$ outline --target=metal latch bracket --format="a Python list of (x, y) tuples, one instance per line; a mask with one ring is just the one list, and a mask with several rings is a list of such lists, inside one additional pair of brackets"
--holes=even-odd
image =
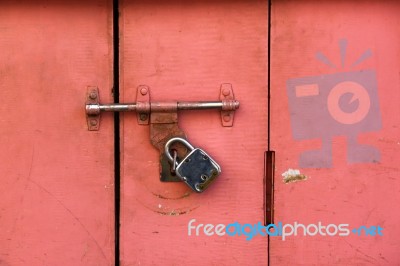
[[(145, 85), (141, 85), (137, 88), (136, 99), (136, 103), (122, 103), (100, 104), (99, 88), (90, 85), (87, 89), (86, 104), (86, 117), (89, 131), (95, 131), (99, 130), (100, 122), (100, 112), (105, 111), (117, 112), (126, 111), (135, 111), (137, 114), (137, 121), (139, 125), (146, 125), (150, 124), (150, 139), (153, 146), (159, 150), (160, 154), (160, 180), (164, 182), (176, 182), (181, 181), (171, 170), (170, 164), (165, 152), (164, 148), (168, 140), (174, 137), (186, 138), (185, 134), (178, 124), (178, 110), (194, 110), (217, 109), (221, 109), (221, 125), (225, 127), (233, 127), (234, 115), (235, 110), (239, 108), (239, 102), (235, 100), (232, 85), (228, 83), (223, 83), (220, 88), (219, 101), (171, 102), (151, 102), (150, 97), (150, 88)], [(178, 143), (172, 147), (180, 158), (183, 158), (187, 152), (187, 149)]]

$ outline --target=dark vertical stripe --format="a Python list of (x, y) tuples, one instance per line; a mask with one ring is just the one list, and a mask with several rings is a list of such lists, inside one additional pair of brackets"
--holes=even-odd
[[(119, 112), (114, 112), (114, 167), (115, 175), (114, 179), (115, 211), (115, 265), (118, 266), (120, 261), (120, 248), (119, 244), (120, 240), (120, 177), (120, 119)], [(113, 71), (114, 75), (113, 88), (114, 103), (119, 103), (119, 53), (120, 55), (119, 46), (119, 0), (113, 0), (113, 54), (114, 58), (113, 65)]]
[[(270, 123), (270, 119), (271, 107), (270, 109), (271, 101), (271, 16), (272, 0), (268, 0), (268, 27), (267, 50), (268, 48), (267, 54), (268, 66), (267, 73), (268, 105), (267, 123), (268, 127), (267, 131), (268, 137), (268, 150), (265, 155), (266, 159), (265, 171), (268, 171), (267, 163), (267, 159), (270, 152), (271, 132)], [(265, 201), (265, 208), (264, 212), (265, 218), (265, 225), (267, 225), (268, 215), (267, 210), (268, 212), (268, 206), (266, 206), (272, 198), (272, 203), (270, 207), (272, 207), (271, 213), (271, 217), (272, 217), (273, 208), (273, 179), (268, 181), (268, 176), (266, 172), (264, 183), (265, 189), (264, 193)], [(271, 246), (270, 236), (268, 234), (267, 238), (268, 252), (267, 250), (268, 256), (268, 266), (270, 266)], [(272, 191), (267, 192), (267, 189), (270, 189), (269, 185), (272, 181)], [(272, 218), (271, 218), (271, 222), (273, 223)], [(274, 166), (272, 170), (274, 172)]]
[(270, 136), (271, 132), (270, 125), (270, 114), (271, 94), (271, 44), (271, 12), (272, 0), (268, 0), (268, 33), (267, 46), (268, 52), (267, 57), (268, 63), (267, 76), (268, 82), (267, 80), (268, 98), (268, 147), (268, 151), (270, 151), (270, 141), (271, 137)]

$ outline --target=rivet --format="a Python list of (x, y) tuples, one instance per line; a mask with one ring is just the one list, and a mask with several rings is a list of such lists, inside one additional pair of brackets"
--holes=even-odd
[(92, 126), (96, 126), (98, 123), (96, 119), (91, 119), (90, 122), (91, 127)]
[(91, 91), (89, 95), (89, 98), (93, 100), (97, 98), (97, 93), (95, 91)]
[(149, 90), (145, 87), (143, 87), (143, 89), (142, 87), (140, 91), (142, 95), (146, 95), (148, 91)]
[(148, 118), (147, 114), (142, 114), (144, 113), (140, 114), (140, 120), (143, 121), (147, 120), (147, 116)]
[(223, 119), (225, 122), (229, 122), (231, 119), (230, 115), (225, 115), (224, 114)]
[(224, 96), (226, 96), (230, 95), (230, 90), (226, 88), (224, 88), (222, 92)]

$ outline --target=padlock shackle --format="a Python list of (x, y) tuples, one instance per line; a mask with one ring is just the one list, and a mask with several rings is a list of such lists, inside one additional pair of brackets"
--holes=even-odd
[(179, 142), (186, 146), (190, 151), (194, 150), (195, 148), (186, 140), (182, 138), (178, 137), (174, 137), (167, 141), (165, 145), (165, 154), (170, 162), (173, 162), (174, 160), (170, 153), (170, 148), (171, 144), (175, 142)]

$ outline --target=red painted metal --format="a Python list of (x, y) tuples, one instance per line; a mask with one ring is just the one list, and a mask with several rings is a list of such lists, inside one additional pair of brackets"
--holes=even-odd
[(112, 24), (111, 1), (92, 0), (84, 1), (0, 1), (0, 108), (1, 112), (0, 123), (0, 265), (111, 265), (114, 260), (114, 239), (113, 134), (112, 117), (103, 117), (101, 131), (89, 133), (84, 114), (84, 99), (88, 85), (98, 86), (102, 92), (102, 100), (111, 101), (112, 73)]
[[(352, 233), (348, 236), (292, 236), (283, 241), (278, 237), (271, 237), (270, 265), (397, 265), (400, 261), (399, 227), (400, 215), (396, 208), (400, 198), (400, 185), (398, 159), (400, 155), (399, 132), (400, 75), (400, 4), (396, 1), (272, 1), (271, 86), (272, 90), (271, 117), (271, 148), (276, 151), (275, 210), (275, 222), (292, 223), (296, 221), (300, 223), (347, 224), (351, 227), (366, 226), (383, 226), (383, 236), (358, 236)], [(295, 174), (287, 180), (304, 179), (304, 174), (309, 179), (284, 184), (281, 174), (290, 168), (298, 169), (301, 174)], [(340, 99), (333, 93), (323, 97), (325, 89), (339, 92), (344, 88), (349, 92)], [(322, 148), (319, 157), (308, 157), (308, 162), (303, 151)], [(355, 115), (363, 106), (367, 106), (368, 116), (361, 119)], [(359, 143), (371, 145), (358, 150), (354, 140), (355, 133)], [(351, 94), (357, 96), (353, 106), (351, 100), (346, 107), (346, 98)], [(351, 126), (337, 114), (353, 117)], [(290, 95), (293, 84), (297, 84), (295, 97)], [(348, 81), (363, 85), (357, 87), (348, 83), (342, 88), (343, 83)], [(323, 142), (322, 137), (331, 135), (330, 142)], [(306, 121), (300, 125), (290, 117)], [(308, 122), (307, 118), (298, 114), (305, 114), (314, 119)], [(371, 146), (381, 154), (371, 152)], [(368, 91), (366, 99), (363, 92)]]
[(144, 83), (151, 88), (151, 101), (200, 101), (219, 97), (220, 83), (231, 83), (240, 107), (235, 113), (234, 127), (221, 127), (220, 110), (185, 111), (179, 112), (179, 124), (193, 145), (203, 148), (221, 165), (222, 174), (204, 193), (196, 194), (183, 183), (170, 183), (160, 182), (158, 176), (159, 154), (149, 141), (149, 128), (137, 125), (134, 114), (124, 113), (122, 121), (121, 218), (121, 265), (145, 264), (181, 265), (248, 264), (262, 265), (267, 262), (267, 237), (259, 237), (247, 242), (244, 237), (188, 236), (188, 223), (192, 218), (198, 223), (226, 224), (235, 222), (250, 223), (263, 222), (263, 166), (264, 154), (267, 144), (267, 68), (267, 15), (268, 9), (266, 1), (193, 1), (186, 3), (175, 1), (122, 1), (121, 38), (122, 102), (134, 101), (137, 86)]
[[(151, 89), (153, 102), (175, 102), (158, 108), (174, 108), (178, 100), (197, 102), (206, 98), (231, 97), (227, 90), (218, 91), (221, 83), (231, 83), (241, 107), (236, 113), (233, 127), (221, 127), (220, 111), (180, 112), (179, 124), (193, 145), (204, 148), (222, 166), (222, 176), (203, 194), (193, 193), (184, 183), (159, 182), (159, 150), (151, 145), (150, 135), (165, 131), (137, 124), (136, 113), (121, 114), (121, 264), (197, 265), (202, 264), (266, 264), (269, 258), (271, 265), (318, 265), (399, 264), (399, 217), (395, 207), (400, 200), (397, 158), (400, 154), (399, 134), (400, 70), (400, 4), (395, 1), (272, 1), (271, 70), (271, 148), (276, 151), (275, 157), (263, 155), (267, 145), (267, 1), (193, 1), (189, 3), (151, 0), (147, 1), (121, 1), (121, 102), (134, 102), (138, 85), (147, 84)], [(114, 263), (114, 164), (112, 115), (102, 115), (100, 131), (88, 132), (83, 107), (87, 86), (98, 86), (103, 102), (112, 102), (112, 6), (109, 0), (24, 2), (2, 1), (0, 5), (0, 111), (0, 181), (0, 265), (109, 265)], [(258, 236), (247, 242), (244, 237), (188, 236), (188, 221), (196, 219), (195, 224), (214, 224), (271, 222), (274, 212), (274, 222), (312, 224), (348, 224), (353, 228), (363, 225), (383, 227), (383, 236), (288, 236), (285, 241), (271, 236), (270, 254), (267, 253), (267, 238)], [(267, 172), (266, 187), (275, 187), (275, 195), (263, 190), (264, 162)], [(168, 119), (177, 129), (177, 114), (170, 117), (157, 117), (162, 121)], [(267, 203), (275, 208), (263, 210), (263, 191)], [(140, 91), (141, 103), (148, 102), (147, 93)], [(232, 116), (222, 116), (222, 123), (230, 124)], [(275, 168), (275, 182), (269, 178)]]

